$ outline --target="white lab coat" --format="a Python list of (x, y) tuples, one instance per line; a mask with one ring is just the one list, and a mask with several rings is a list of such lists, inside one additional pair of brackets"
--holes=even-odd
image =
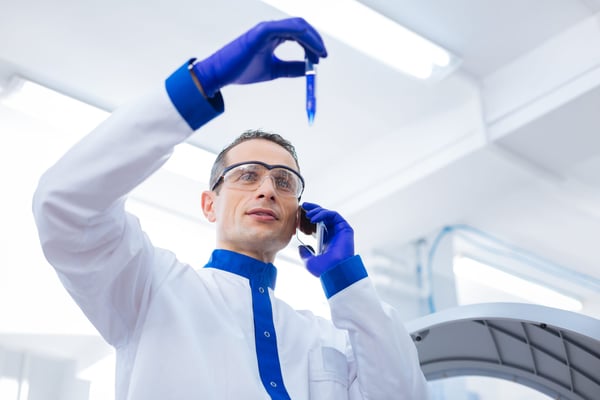
[[(182, 263), (169, 251), (155, 247), (141, 229), (136, 217), (125, 212), (123, 206), (126, 195), (165, 162), (175, 145), (187, 139), (193, 131), (173, 103), (177, 93), (162, 88), (118, 110), (74, 147), (43, 175), (35, 194), (33, 208), (43, 250), (67, 290), (108, 343), (117, 348), (116, 400), (269, 399), (259, 376), (253, 326), (252, 302), (247, 278), (221, 270), (208, 268), (197, 271)], [(333, 323), (306, 312), (296, 311), (280, 300), (269, 289), (281, 371), (286, 389), (292, 399), (425, 399), (427, 390), (415, 348), (396, 311), (380, 303), (368, 276), (352, 284), (329, 299)], [(200, 109), (200, 126), (219, 113), (206, 103)]]

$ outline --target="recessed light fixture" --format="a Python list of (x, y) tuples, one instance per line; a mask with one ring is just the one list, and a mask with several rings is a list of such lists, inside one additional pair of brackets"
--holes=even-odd
[(428, 40), (359, 2), (354, 0), (261, 0), (265, 3), (287, 14), (304, 18), (321, 32), (327, 34), (381, 62), (404, 73), (420, 79), (440, 79), (452, 72), (461, 61), (445, 49)]

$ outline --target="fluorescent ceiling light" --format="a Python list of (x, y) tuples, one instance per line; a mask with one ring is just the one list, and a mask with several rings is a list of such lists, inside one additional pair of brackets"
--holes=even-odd
[(496, 289), (533, 303), (555, 308), (573, 311), (578, 311), (582, 309), (583, 305), (581, 301), (539, 284), (516, 276), (465, 256), (457, 256), (454, 260), (453, 267), (455, 275), (460, 278), (476, 282), (479, 284)]
[(103, 121), (110, 114), (106, 111), (46, 87), (20, 77), (12, 77), (12, 90), (0, 98), (0, 103), (15, 110), (60, 129), (64, 129), (86, 133)]
[(458, 65), (459, 60), (448, 51), (369, 8), (358, 1), (350, 0), (261, 0), (264, 2), (292, 16), (302, 17), (312, 24), (320, 31), (328, 34), (344, 43), (385, 64), (402, 72), (421, 79), (435, 78), (439, 79), (448, 74)]
[[(42, 122), (47, 123), (61, 130), (76, 133), (75, 139), (70, 135), (64, 139), (71, 145), (78, 139), (82, 137), (93, 129), (108, 117), (110, 113), (97, 107), (73, 98), (57, 91), (20, 77), (13, 77), (10, 86), (11, 90), (0, 95), (0, 103), (10, 108)], [(210, 171), (216, 155), (186, 142), (175, 147), (172, 156), (163, 167), (172, 172), (203, 183), (208, 183)]]

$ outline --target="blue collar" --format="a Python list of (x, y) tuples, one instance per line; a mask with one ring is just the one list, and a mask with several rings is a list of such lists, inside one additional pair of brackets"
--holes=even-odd
[(258, 283), (269, 287), (274, 291), (276, 281), (277, 271), (275, 266), (271, 263), (266, 263), (248, 256), (228, 250), (217, 249), (213, 251), (211, 257), (204, 268), (215, 268), (242, 276), (248, 279), (254, 283)]

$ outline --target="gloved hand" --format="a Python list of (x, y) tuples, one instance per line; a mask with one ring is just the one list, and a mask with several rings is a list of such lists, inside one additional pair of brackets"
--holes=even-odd
[(307, 269), (314, 275), (318, 277), (325, 272), (351, 257), (354, 256), (354, 232), (350, 225), (337, 212), (324, 209), (316, 204), (306, 202), (301, 205), (306, 210), (306, 214), (311, 223), (324, 222), (327, 229), (324, 252), (320, 255), (315, 255), (305, 246), (299, 246), (299, 253)]
[(302, 18), (291, 18), (282, 20), (265, 22), (259, 24), (206, 59), (195, 64), (193, 68), (206, 96), (212, 97), (223, 87), (231, 83), (244, 84), (266, 81), (282, 77), (296, 77), (305, 75), (305, 61), (282, 61), (274, 55), (275, 48), (286, 40), (295, 41), (304, 48), (307, 58), (314, 63), (318, 63), (320, 57), (326, 57), (327, 53), (323, 42), (318, 32)]

